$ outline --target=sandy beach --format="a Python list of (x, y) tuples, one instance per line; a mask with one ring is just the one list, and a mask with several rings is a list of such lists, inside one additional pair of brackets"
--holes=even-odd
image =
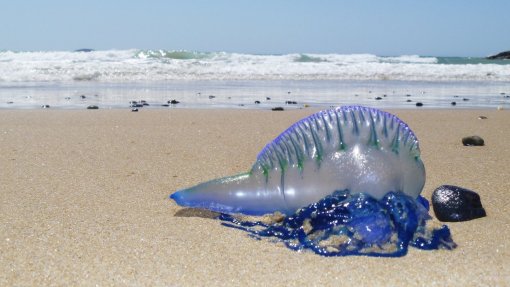
[[(448, 223), (458, 248), (452, 251), (423, 251), (411, 248), (406, 256), (399, 258), (346, 257), (325, 258), (308, 252), (299, 253), (264, 240), (254, 240), (241, 231), (225, 227), (205, 213), (184, 210), (167, 197), (176, 190), (215, 178), (248, 171), (262, 147), (294, 122), (316, 111), (311, 109), (276, 112), (260, 110), (142, 110), (135, 114), (128, 110), (4, 110), (0, 111), (0, 175), (0, 286), (241, 286), (487, 286), (508, 286), (510, 279), (510, 201), (509, 197), (510, 185), (510, 112), (491, 110), (391, 110), (408, 124), (418, 136), (427, 173), (427, 181), (422, 194), (429, 200), (434, 189), (443, 184), (457, 185), (479, 192), (488, 217), (461, 223)], [(476, 134), (486, 140), (484, 147), (464, 147), (460, 138)], [(481, 115), (487, 116), (485, 120), (477, 119)]]

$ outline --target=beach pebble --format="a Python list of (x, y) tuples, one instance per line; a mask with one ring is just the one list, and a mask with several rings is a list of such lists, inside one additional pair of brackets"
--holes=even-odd
[(476, 136), (471, 136), (462, 138), (462, 142), (464, 146), (484, 146), (484, 142), (483, 138), (480, 137), (475, 135)]
[(272, 111), (282, 111), (285, 109), (282, 107), (276, 107), (272, 108)]
[(100, 108), (96, 105), (90, 105), (86, 108), (89, 109), (98, 109)]
[(423, 106), (423, 103), (422, 102), (418, 102), (417, 101), (416, 106), (419, 107)]
[(442, 185), (433, 192), (432, 199), (433, 210), (438, 220), (442, 221), (451, 222), (466, 221), (486, 216), (486, 213), (481, 203), (480, 196), (475, 192), (461, 187), (449, 185)]
[(483, 120), (485, 119), (489, 119), (485, 116), (482, 115), (477, 118)]

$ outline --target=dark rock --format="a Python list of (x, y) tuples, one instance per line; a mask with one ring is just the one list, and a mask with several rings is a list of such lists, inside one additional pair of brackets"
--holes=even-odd
[(455, 106), (456, 104), (456, 102), (454, 101), (450, 103), (452, 104), (450, 105)]
[(172, 104), (173, 105), (181, 103), (180, 102), (174, 99), (170, 101), (168, 101), (168, 104)]
[(494, 60), (509, 59), (510, 59), (510, 51), (506, 51), (504, 52), (498, 53), (498, 54), (487, 57), (486, 59)]
[(416, 106), (419, 107), (423, 106), (423, 103), (422, 102), (418, 102), (417, 101)]
[(376, 97), (375, 100), (382, 100), (382, 98), (380, 97)]
[(482, 116), (482, 115), (477, 118), (479, 119), (483, 119), (481, 120), (488, 119), (486, 116)]
[(484, 146), (484, 139), (478, 136), (468, 136), (470, 137), (466, 137), (462, 138), (462, 142), (464, 146)]
[(282, 107), (276, 107), (272, 108), (272, 111), (284, 111), (284, 108)]
[(98, 109), (100, 108), (96, 105), (90, 105), (86, 108), (89, 109)]
[(85, 48), (81, 48), (83, 49), (78, 49), (73, 52), (93, 52), (94, 50), (95, 49)]
[(456, 186), (448, 185), (442, 185), (433, 192), (432, 201), (434, 212), (438, 220), (442, 221), (451, 222), (466, 221), (486, 216), (486, 213), (481, 203), (480, 197), (476, 192)]

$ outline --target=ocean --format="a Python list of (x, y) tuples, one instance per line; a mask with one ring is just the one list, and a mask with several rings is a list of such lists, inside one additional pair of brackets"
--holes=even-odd
[[(405, 55), (392, 57), (367, 54), (307, 54), (261, 55), (219, 52), (201, 52), (166, 50), (132, 50), (31, 52), (15, 51), (0, 51), (0, 109), (31, 109), (45, 107), (60, 109), (81, 109), (92, 105), (101, 108), (129, 108), (133, 101), (145, 103), (144, 108), (271, 108), (279, 106), (286, 108), (323, 107), (358, 104), (384, 108), (417, 108), (416, 103), (422, 103), (421, 108), (510, 108), (510, 60), (488, 60), (481, 58)], [(180, 103), (169, 104), (172, 99)]]

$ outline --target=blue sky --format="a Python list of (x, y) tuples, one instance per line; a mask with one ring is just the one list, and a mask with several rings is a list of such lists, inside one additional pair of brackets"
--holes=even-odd
[(357, 0), (347, 1), (319, 0), (315, 1), (251, 0), (198, 0), (166, 1), (150, 0), (138, 1), (96, 0), (80, 1), (48, 0), (34, 1), (16, 0), (3, 3), (0, 10), (0, 50), (72, 50), (80, 48), (109, 49), (157, 49), (236, 52), (262, 54), (303, 53), (368, 53), (380, 55), (392, 55), (413, 54), (437, 56), (484, 56), (510, 49), (510, 16), (510, 1), (506, 0), (406, 0)]

